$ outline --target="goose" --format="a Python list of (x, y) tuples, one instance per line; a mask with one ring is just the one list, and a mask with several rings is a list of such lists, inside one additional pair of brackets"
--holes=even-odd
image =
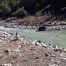
[(11, 41), (15, 41), (18, 40), (18, 37), (16, 32), (16, 35), (11, 37), (10, 39)]

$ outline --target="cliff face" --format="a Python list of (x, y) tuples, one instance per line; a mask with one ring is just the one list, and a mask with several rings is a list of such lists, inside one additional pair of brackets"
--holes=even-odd
[(26, 37), (19, 37), (19, 35), (17, 40), (12, 40), (10, 39), (14, 37), (14, 36), (9, 34), (5, 32), (0, 32), (0, 65), (2, 65), (7, 66), (5, 65), (9, 66), (7, 65), (12, 66), (66, 66), (66, 49), (59, 48), (56, 46), (54, 45), (53, 47), (51, 44), (47, 44), (40, 42), (39, 42), (35, 40), (36, 41), (32, 41), (29, 39), (24, 38)]

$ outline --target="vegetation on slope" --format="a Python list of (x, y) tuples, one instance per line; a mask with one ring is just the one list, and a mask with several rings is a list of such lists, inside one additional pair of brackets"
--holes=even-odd
[(1, 18), (3, 15), (4, 17), (7, 16), (17, 16), (15, 15), (19, 16), (23, 17), (23, 16), (31, 14), (32, 15), (54, 15), (65, 14), (66, 12), (66, 3), (65, 5), (66, 1), (65, 0), (59, 1), (61, 0), (0, 0), (0, 14)]

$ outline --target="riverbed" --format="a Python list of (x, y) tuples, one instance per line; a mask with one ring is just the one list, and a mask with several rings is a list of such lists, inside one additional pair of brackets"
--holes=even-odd
[(63, 30), (59, 30), (45, 31), (37, 32), (36, 29), (26, 29), (12, 28), (6, 28), (1, 26), (0, 29), (0, 31), (5, 31), (9, 33), (14, 33), (14, 35), (17, 31), (20, 36), (25, 36), (25, 37), (30, 39), (33, 40), (40, 40), (45, 43), (54, 44), (59, 46), (60, 47), (66, 47), (66, 30), (62, 29)]

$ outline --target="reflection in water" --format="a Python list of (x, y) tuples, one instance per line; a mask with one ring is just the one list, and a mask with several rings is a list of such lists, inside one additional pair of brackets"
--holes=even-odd
[(2, 28), (1, 26), (0, 31), (6, 31), (10, 33), (14, 33), (18, 32), (19, 35), (23, 36), (24, 34), (24, 36), (33, 40), (40, 40), (47, 43), (54, 44), (55, 44), (61, 47), (66, 47), (66, 30), (58, 30), (60, 31), (57, 30), (53, 31), (55, 30), (51, 31), (47, 31), (37, 32), (35, 30), (27, 29), (23, 29), (9, 28), (3, 28), (5, 27)]

